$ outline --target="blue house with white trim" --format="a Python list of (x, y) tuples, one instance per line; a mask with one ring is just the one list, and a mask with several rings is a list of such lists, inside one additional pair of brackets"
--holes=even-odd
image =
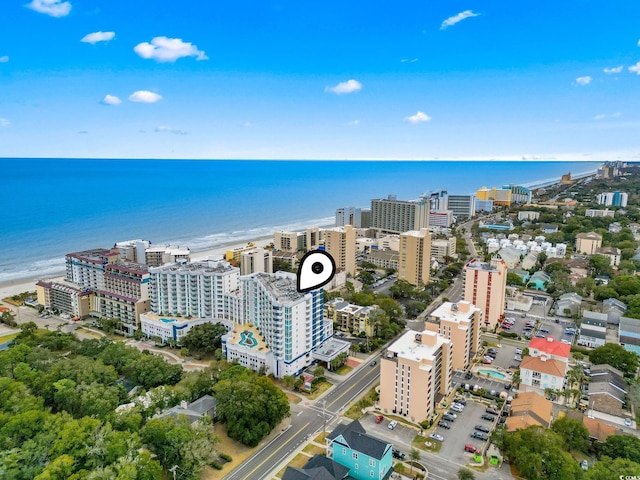
[(367, 434), (358, 420), (347, 425), (343, 424), (339, 425), (327, 437), (327, 458), (331, 459), (349, 469), (349, 475), (358, 480), (383, 480), (389, 479), (393, 471), (392, 466), (392, 444)]

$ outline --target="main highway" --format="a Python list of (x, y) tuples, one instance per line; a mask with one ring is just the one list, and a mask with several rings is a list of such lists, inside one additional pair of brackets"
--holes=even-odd
[(310, 437), (322, 431), (325, 424), (329, 426), (356, 398), (374, 386), (379, 380), (379, 363), (371, 367), (369, 361), (365, 361), (350, 374), (346, 379), (336, 384), (322, 397), (315, 401), (304, 401), (299, 404), (292, 405), (291, 412), (292, 417), (290, 425), (277, 436), (261, 447), (257, 452), (223, 478), (227, 480), (261, 479), (270, 478), (274, 474), (273, 470), (304, 442), (308, 441)]

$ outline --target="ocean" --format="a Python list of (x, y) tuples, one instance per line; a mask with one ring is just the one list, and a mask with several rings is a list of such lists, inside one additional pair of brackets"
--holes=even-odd
[(170, 243), (189, 247), (195, 252), (270, 235), (277, 230), (300, 230), (313, 225), (328, 226), (333, 224), (335, 209), (347, 206), (370, 207), (370, 200), (396, 194), (398, 199), (411, 200), (431, 191), (447, 190), (450, 194), (471, 194), (479, 188), (515, 184), (530, 186), (552, 182), (569, 171), (574, 175), (595, 171), (600, 162), (359, 161), (117, 160), (73, 159), (6, 159), (0, 159), (1, 184), (0, 191), (0, 282), (58, 274), (64, 270), (65, 253), (100, 247), (109, 248), (116, 242), (140, 238), (157, 244)]

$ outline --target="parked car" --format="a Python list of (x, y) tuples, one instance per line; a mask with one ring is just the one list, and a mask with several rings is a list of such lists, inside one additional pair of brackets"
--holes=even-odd
[(397, 425), (397, 421), (394, 420), (389, 423), (388, 428), (393, 430)]
[(486, 414), (486, 413), (481, 416), (481, 419), (493, 422), (495, 419), (495, 417), (489, 414)]
[(393, 449), (392, 452), (392, 456), (397, 459), (402, 460), (406, 459), (406, 455), (402, 452), (396, 449)]
[(375, 423), (377, 423), (378, 424), (382, 422), (384, 418), (382, 415), (377, 415), (375, 419)]
[(479, 452), (479, 449), (474, 446), (475, 445), (469, 444), (465, 444), (464, 451), (465, 449), (465, 452), (475, 453)]
[(470, 379), (474, 376), (473, 375), (471, 372), (467, 372), (464, 377), (466, 379)]
[(491, 407), (487, 407), (485, 411), (486, 413), (494, 415), (498, 415), (499, 413), (496, 409)]
[(371, 362), (370, 365), (372, 367), (376, 365), (377, 363), (377, 361), (375, 360)]
[(523, 349), (519, 348), (516, 348), (514, 353), (517, 355), (521, 355), (523, 353)]
[(483, 364), (492, 364), (493, 360), (491, 357), (485, 357), (483, 360)]
[(547, 328), (543, 327), (542, 326), (539, 330), (540, 333), (549, 333), (549, 330)]
[(496, 354), (498, 353), (497, 349), (493, 348), (490, 348), (486, 351), (488, 351), (488, 353)]
[(485, 441), (488, 439), (488, 435), (485, 433), (475, 431), (471, 433), (471, 437), (477, 439), (479, 439)]
[(488, 427), (481, 425), (477, 425), (473, 428), (475, 428), (475, 430), (480, 431), (485, 433), (489, 433), (490, 429)]
[(561, 342), (567, 344), (571, 345), (571, 342), (565, 339), (561, 339)]
[(444, 441), (444, 437), (442, 435), (434, 433), (432, 433), (429, 437), (433, 439), (441, 442)]
[(441, 420), (441, 421), (438, 422), (438, 426), (446, 429), (450, 429), (451, 428), (449, 423), (446, 422)]
[(522, 361), (522, 357), (519, 355), (515, 355), (513, 359), (515, 360), (513, 361)]
[(587, 460), (582, 460), (581, 464), (580, 464), (582, 469), (584, 470), (588, 470), (589, 468), (589, 466)]
[(455, 412), (460, 413), (464, 410), (464, 406), (463, 406), (459, 404), (454, 404), (451, 406), (451, 410), (452, 410)]
[(457, 414), (455, 412), (451, 411), (450, 411), (445, 414), (455, 419), (457, 418)]
[(449, 422), (454, 422), (456, 418), (449, 414), (444, 414), (442, 417), (442, 419)]
[(511, 384), (507, 384), (504, 386), (505, 390), (509, 390), (513, 387), (512, 386)]
[(629, 427), (632, 426), (632, 421), (628, 418), (624, 420), (624, 425)]
[(466, 406), (467, 402), (464, 398), (456, 398), (455, 400), (454, 398), (454, 403), (457, 403), (461, 405)]

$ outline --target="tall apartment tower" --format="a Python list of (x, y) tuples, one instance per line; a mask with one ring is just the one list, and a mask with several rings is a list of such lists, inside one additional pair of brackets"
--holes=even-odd
[(277, 272), (273, 274), (260, 273), (241, 277), (241, 297), (243, 322), (256, 326), (274, 357), (272, 372), (278, 378), (288, 375), (297, 375), (313, 361), (312, 353), (321, 347), (323, 343), (333, 335), (333, 327), (331, 319), (323, 319), (323, 289), (318, 289), (302, 294), (296, 290), (296, 275), (285, 272)]
[(247, 275), (260, 272), (267, 273), (273, 273), (273, 256), (272, 251), (261, 248), (254, 248), (248, 251), (241, 252), (240, 257), (240, 275)]
[(446, 302), (433, 311), (425, 322), (425, 329), (442, 335), (452, 341), (452, 368), (458, 370), (465, 369), (480, 348), (480, 329), (482, 325), (482, 311), (468, 302), (461, 301), (457, 303)]
[(343, 227), (336, 227), (329, 229), (325, 229), (323, 232), (325, 247), (325, 251), (332, 256), (336, 264), (336, 269), (345, 271), (353, 276), (355, 275), (356, 263), (356, 233), (352, 225), (346, 225)]
[(150, 283), (150, 276), (148, 266), (139, 263), (124, 262), (115, 264), (109, 264), (105, 265), (104, 282), (104, 290), (98, 290), (95, 299), (97, 306), (96, 310), (104, 317), (117, 318), (121, 320), (121, 330), (123, 334), (131, 336), (140, 325), (140, 315), (150, 309), (149, 287)]
[(274, 243), (275, 249), (286, 252), (295, 253), (302, 249), (302, 243), (299, 232), (291, 232), (279, 231), (274, 233)]
[(416, 286), (429, 283), (430, 279), (431, 245), (431, 237), (428, 228), (423, 228), (418, 231), (409, 231), (405, 232), (400, 235), (399, 250), (399, 258), (398, 279), (404, 280)]
[(306, 240), (305, 245), (305, 251), (317, 250), (320, 245), (323, 237), (322, 236), (323, 232), (317, 227), (310, 227), (305, 230), (305, 236)]
[(435, 409), (436, 396), (441, 395), (445, 396), (450, 392), (452, 375), (452, 341), (439, 334), (431, 331), (418, 332), (409, 330), (389, 347), (380, 362), (380, 397), (379, 404), (381, 409), (410, 418), (413, 422), (420, 422), (430, 418)]
[(344, 207), (336, 209), (335, 220), (335, 226), (338, 227), (346, 225), (351, 225), (355, 228), (370, 228), (371, 210), (353, 207)]
[(381, 234), (392, 233), (399, 234), (403, 232), (429, 227), (429, 202), (426, 198), (419, 201), (407, 201), (397, 200), (396, 195), (389, 195), (387, 199), (371, 199), (371, 227), (378, 231), (378, 237)]
[(217, 319), (234, 319), (233, 303), (229, 295), (238, 288), (239, 268), (230, 266), (226, 261), (209, 261), (167, 265), (149, 268), (150, 280), (149, 296), (151, 309), (154, 314)]
[(463, 287), (463, 296), (464, 300), (471, 303), (480, 309), (483, 314), (485, 327), (492, 328), (497, 325), (499, 318), (503, 314), (505, 307), (507, 267), (506, 263), (502, 259), (493, 258), (490, 263), (482, 262), (474, 259), (467, 263), (464, 268)]
[(88, 287), (94, 290), (103, 290), (105, 285), (104, 279), (105, 267), (108, 264), (112, 264), (117, 262), (119, 257), (119, 253), (117, 249), (109, 250), (100, 248), (96, 249), (73, 253), (70, 253), (65, 256), (66, 264), (66, 280), (84, 287)]

